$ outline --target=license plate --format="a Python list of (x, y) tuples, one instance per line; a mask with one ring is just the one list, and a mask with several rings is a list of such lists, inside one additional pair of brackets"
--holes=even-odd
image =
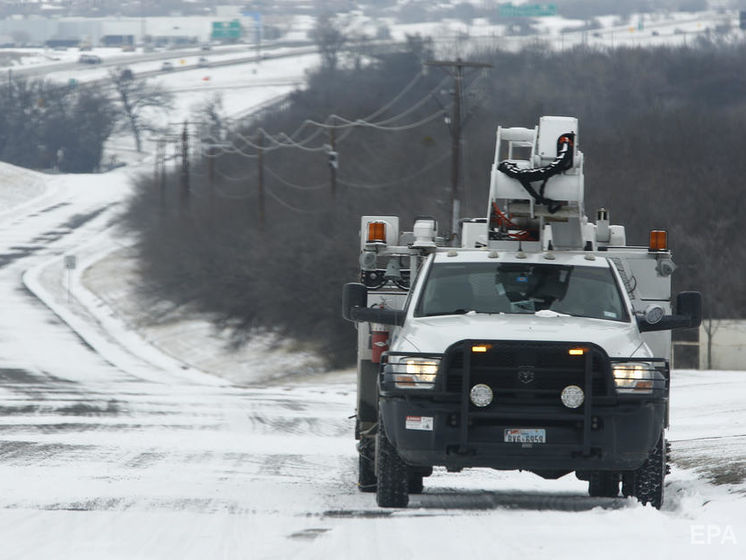
[(504, 429), (504, 442), (517, 443), (546, 443), (546, 433), (545, 429)]

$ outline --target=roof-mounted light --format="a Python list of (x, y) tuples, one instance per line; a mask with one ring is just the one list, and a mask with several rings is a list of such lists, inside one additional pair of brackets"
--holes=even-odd
[(651, 230), (650, 234), (649, 251), (665, 251), (668, 249), (667, 240), (667, 232), (664, 230)]
[(386, 235), (386, 223), (382, 221), (372, 221), (368, 223), (367, 243), (381, 243), (385, 244), (387, 242)]
[(415, 240), (411, 247), (416, 248), (431, 248), (436, 246), (435, 239), (437, 232), (437, 223), (434, 218), (426, 217), (420, 217), (415, 220), (413, 231)]

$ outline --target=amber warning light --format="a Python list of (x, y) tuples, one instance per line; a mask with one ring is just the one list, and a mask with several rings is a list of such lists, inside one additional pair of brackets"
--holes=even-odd
[(577, 356), (584, 355), (585, 350), (582, 348), (571, 348), (573, 349), (569, 349), (569, 355), (573, 356)]
[(368, 226), (367, 243), (386, 243), (386, 223), (381, 221), (375, 221), (373, 222), (368, 222)]
[(664, 230), (650, 230), (650, 236), (649, 251), (663, 251), (667, 250), (667, 232)]

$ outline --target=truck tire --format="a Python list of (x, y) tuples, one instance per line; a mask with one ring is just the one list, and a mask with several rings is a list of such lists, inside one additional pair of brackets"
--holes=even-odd
[(667, 453), (668, 445), (662, 432), (658, 442), (643, 465), (635, 471), (634, 480), (634, 494), (638, 501), (644, 505), (650, 503), (655, 509), (660, 509), (663, 503), (664, 483), (665, 476), (667, 472)]
[(423, 476), (419, 474), (411, 472), (408, 475), (408, 490), (409, 494), (421, 494), (424, 489)]
[(358, 447), (359, 460), (358, 481), (358, 488), (361, 492), (370, 493), (376, 491), (377, 481), (375, 473), (375, 439), (372, 437), (361, 437)]
[(375, 451), (377, 480), (376, 493), (376, 500), (379, 507), (406, 507), (408, 503), (408, 468), (399, 456), (396, 450), (386, 436), (381, 416), (379, 414), (379, 422), (376, 437), (376, 447)]
[(605, 471), (595, 471), (590, 474), (588, 486), (588, 492), (591, 497), (617, 497), (619, 492), (619, 477), (617, 473)]

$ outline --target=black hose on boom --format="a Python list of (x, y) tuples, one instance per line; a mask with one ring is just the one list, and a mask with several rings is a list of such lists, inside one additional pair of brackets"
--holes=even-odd
[[(498, 166), (498, 170), (506, 175), (519, 181), (524, 188), (534, 199), (537, 204), (545, 204), (552, 215), (560, 209), (561, 203), (544, 196), (545, 189), (548, 179), (572, 167), (573, 163), (575, 133), (565, 133), (558, 138), (557, 145), (557, 157), (549, 164), (543, 167), (526, 169), (519, 168), (515, 163), (508, 161), (501, 162)], [(543, 181), (538, 192), (530, 183), (538, 181)]]

